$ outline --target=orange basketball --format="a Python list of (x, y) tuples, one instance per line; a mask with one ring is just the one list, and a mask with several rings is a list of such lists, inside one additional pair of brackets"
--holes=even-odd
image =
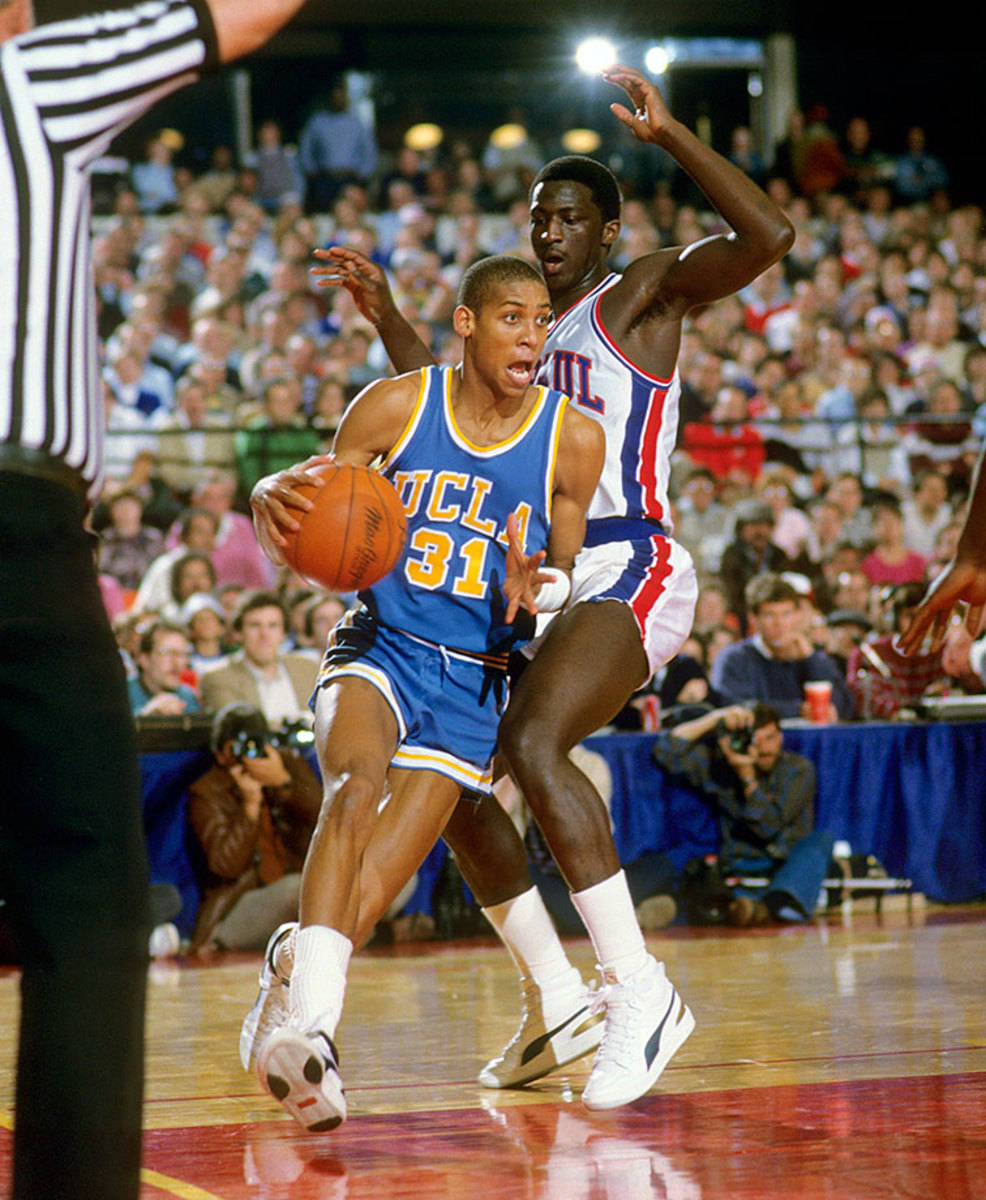
[(371, 468), (344, 463), (333, 463), (314, 468), (327, 479), (321, 487), (304, 485), (294, 489), (312, 500), (315, 507), (301, 515), (301, 527), (285, 549), (285, 558), (298, 575), (315, 585), (333, 591), (355, 591), (371, 586), (391, 570), (401, 554), (406, 534), (406, 518), (399, 496), (389, 481)]

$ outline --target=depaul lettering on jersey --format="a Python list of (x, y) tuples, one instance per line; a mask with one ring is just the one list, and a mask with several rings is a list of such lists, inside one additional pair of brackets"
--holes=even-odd
[(606, 414), (604, 397), (594, 394), (590, 378), (593, 363), (590, 357), (571, 350), (556, 348), (537, 364), (535, 376), (556, 390), (567, 394), (581, 406), (599, 415)]

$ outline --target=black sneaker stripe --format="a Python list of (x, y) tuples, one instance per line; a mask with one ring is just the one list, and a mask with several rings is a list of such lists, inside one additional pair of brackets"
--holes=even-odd
[(555, 1028), (532, 1040), (525, 1048), (521, 1057), (521, 1065), (524, 1065), (540, 1054), (553, 1037), (575, 1021), (584, 1013), (588, 1011), (588, 1006), (584, 1006)]
[(673, 990), (666, 1013), (645, 1046), (645, 1059), (649, 1070), (660, 1049), (662, 1033), (673, 1009), (674, 1004), (678, 994)]
[(324, 1042), (328, 1049), (328, 1055), (323, 1054), (323, 1064), (325, 1068), (334, 1071), (338, 1077), (339, 1073), (338, 1066), (339, 1061), (339, 1057), (337, 1049), (332, 1039), (323, 1030), (317, 1030), (311, 1035), (315, 1038), (320, 1038)]

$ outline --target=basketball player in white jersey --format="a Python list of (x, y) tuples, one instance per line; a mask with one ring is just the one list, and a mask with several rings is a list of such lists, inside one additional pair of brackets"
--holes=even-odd
[[(657, 88), (636, 70), (617, 66), (604, 77), (625, 90), (634, 110), (617, 103), (610, 108), (640, 141), (664, 148), (703, 191), (731, 231), (643, 256), (619, 276), (609, 273), (606, 259), (619, 231), (620, 197), (616, 181), (604, 166), (585, 158), (558, 159), (540, 171), (531, 192), (531, 239), (549, 289), (556, 320), (546, 344), (541, 379), (570, 392), (582, 409), (604, 424), (608, 451), (601, 484), (592, 503), (585, 549), (576, 561), (568, 607), (553, 621), (535, 657), (518, 682), (500, 728), (499, 747), (559, 865), (596, 951), (603, 985), (592, 1007), (605, 1003), (604, 1029), (588, 1024), (589, 992), (567, 957), (528, 873), (521, 843), (494, 801), (461, 801), (444, 834), (468, 883), (517, 963), (526, 999), (521, 1026), (511, 1043), (478, 1076), (487, 1087), (517, 1087), (600, 1045), (582, 1101), (599, 1110), (627, 1104), (648, 1091), (693, 1028), (692, 1016), (644, 943), (600, 796), (567, 755), (572, 747), (611, 720), (656, 669), (676, 654), (690, 629), (697, 592), (689, 555), (671, 539), (666, 479), (677, 426), (677, 359), (682, 323), (688, 311), (738, 291), (784, 255), (794, 240), (787, 218), (753, 182), (671, 116)], [(314, 270), (329, 284), (348, 287), (378, 329), (399, 370), (430, 360), (389, 301), (381, 272), (352, 252), (337, 248), (322, 254), (332, 265)]]

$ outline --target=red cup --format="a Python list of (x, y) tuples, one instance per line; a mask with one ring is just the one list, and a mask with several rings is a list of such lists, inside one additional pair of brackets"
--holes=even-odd
[(644, 695), (641, 713), (643, 731), (657, 731), (660, 727), (660, 697), (651, 693)]
[(804, 684), (805, 695), (808, 705), (809, 718), (813, 723), (824, 724), (829, 723), (832, 689), (831, 681), (809, 681)]

